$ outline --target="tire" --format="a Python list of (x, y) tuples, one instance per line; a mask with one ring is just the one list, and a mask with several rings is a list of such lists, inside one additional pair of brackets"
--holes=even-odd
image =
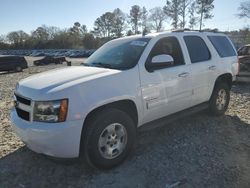
[(209, 108), (210, 114), (218, 116), (223, 115), (226, 111), (227, 110), (230, 99), (230, 90), (228, 84), (227, 84), (224, 82), (219, 82), (217, 83), (216, 83), (215, 87), (209, 102)]
[(22, 70), (23, 70), (21, 66), (16, 66), (15, 68), (16, 72), (22, 72)]
[(136, 139), (136, 128), (135, 124), (129, 115), (122, 111), (117, 109), (106, 109), (96, 114), (89, 119), (84, 126), (86, 126), (85, 133), (82, 134), (82, 140), (81, 138), (83, 148), (81, 151), (89, 165), (102, 169), (108, 169), (118, 165), (123, 162), (130, 152), (133, 147), (134, 143)]

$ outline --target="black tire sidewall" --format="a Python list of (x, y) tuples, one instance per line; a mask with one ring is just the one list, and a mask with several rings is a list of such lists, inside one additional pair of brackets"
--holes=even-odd
[[(136, 137), (136, 129), (133, 120), (124, 112), (117, 109), (109, 109), (97, 114), (91, 121), (87, 123), (86, 138), (82, 139), (83, 141), (84, 139), (84, 149), (85, 157), (90, 165), (91, 165), (98, 168), (105, 169), (111, 168), (121, 163), (127, 156), (130, 152), (130, 151), (133, 147)], [(127, 132), (127, 144), (124, 150), (120, 155), (113, 159), (106, 159), (103, 157), (101, 155), (98, 148), (98, 144), (99, 138), (102, 132), (108, 125), (112, 124), (113, 123), (118, 123), (122, 124), (125, 128)]]
[(16, 68), (16, 72), (21, 72), (22, 71), (22, 67), (20, 66), (16, 66), (15, 70)]
[[(213, 115), (223, 115), (227, 109), (229, 104), (230, 98), (230, 90), (228, 84), (222, 82), (218, 82), (215, 87), (211, 98), (210, 101), (210, 105), (209, 103), (210, 109), (210, 113)], [(226, 91), (227, 101), (226, 99), (226, 104), (222, 110), (220, 110), (217, 108), (216, 101), (218, 96), (218, 92), (222, 89), (224, 89)]]

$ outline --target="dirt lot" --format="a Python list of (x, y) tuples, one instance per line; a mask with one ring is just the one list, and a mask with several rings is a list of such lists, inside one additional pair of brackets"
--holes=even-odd
[[(54, 68), (65, 66), (66, 65), (52, 65), (38, 68), (33, 67), (21, 73), (0, 74), (0, 187), (18, 187), (22, 188), (31, 187), (127, 187), (164, 187), (199, 188), (203, 187), (224, 188), (250, 188), (250, 84), (238, 84), (233, 86), (231, 94), (231, 100), (229, 108), (225, 116), (219, 117), (212, 117), (203, 112), (167, 125), (164, 127), (149, 131), (139, 133), (135, 150), (129, 158), (120, 166), (114, 169), (107, 171), (100, 171), (91, 169), (78, 161), (68, 164), (62, 164), (51, 160), (41, 155), (36, 154), (25, 147), (12, 131), (9, 118), (9, 110), (11, 106), (11, 96), (16, 83), (19, 80), (33, 74)], [(73, 61), (73, 64), (80, 64), (81, 60)]]

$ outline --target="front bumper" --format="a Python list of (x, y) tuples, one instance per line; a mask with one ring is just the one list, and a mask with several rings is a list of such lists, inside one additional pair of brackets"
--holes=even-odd
[(15, 109), (12, 109), (10, 114), (11, 118), (12, 126), (16, 133), (27, 146), (27, 147), (36, 152), (39, 153), (58, 158), (75, 158), (79, 156), (80, 143), (81, 137), (81, 132), (83, 124), (82, 120), (71, 121), (59, 123), (50, 123), (32, 122), (26, 121), (18, 117)]

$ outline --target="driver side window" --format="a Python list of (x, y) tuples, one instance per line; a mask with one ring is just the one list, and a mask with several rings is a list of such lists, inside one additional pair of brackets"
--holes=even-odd
[(163, 55), (163, 54), (172, 56), (174, 61), (173, 65), (170, 67), (175, 66), (183, 65), (185, 64), (181, 48), (179, 43), (177, 39), (178, 38), (172, 37), (167, 37), (159, 40), (152, 49), (149, 56), (148, 61), (148, 63), (151, 63), (153, 57), (159, 55)]

